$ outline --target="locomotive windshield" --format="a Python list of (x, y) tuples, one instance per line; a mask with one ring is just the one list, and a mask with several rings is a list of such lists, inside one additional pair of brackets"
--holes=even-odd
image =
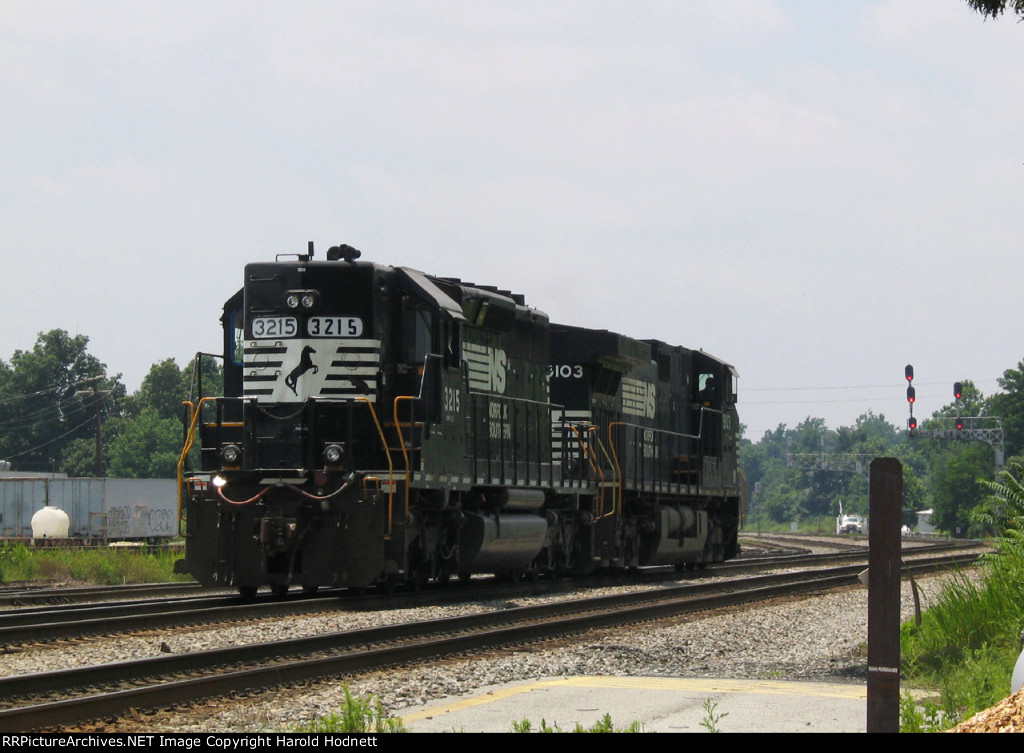
[(229, 353), (229, 358), (231, 363), (237, 366), (241, 366), (244, 358), (244, 335), (243, 312), (239, 310), (231, 312), (230, 321), (230, 329), (231, 345)]

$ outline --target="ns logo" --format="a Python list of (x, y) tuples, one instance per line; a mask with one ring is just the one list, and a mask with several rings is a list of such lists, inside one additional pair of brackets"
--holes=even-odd
[(503, 349), (487, 348), (488, 354), (488, 378), (490, 383), (488, 389), (500, 394), (504, 394), (506, 386), (507, 355)]
[(470, 384), (473, 389), (503, 394), (506, 390), (508, 359), (504, 349), (473, 343), (464, 343), (464, 357), (468, 365)]

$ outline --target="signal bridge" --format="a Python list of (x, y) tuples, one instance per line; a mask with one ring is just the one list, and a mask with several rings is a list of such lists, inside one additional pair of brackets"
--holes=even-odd
[(979, 441), (989, 444), (993, 449), (995, 457), (995, 468), (997, 476), (1005, 467), (1004, 435), (1000, 417), (980, 416), (978, 417), (948, 418), (938, 418), (927, 421), (928, 429), (910, 428), (907, 433), (910, 438), (925, 438), (947, 440)]

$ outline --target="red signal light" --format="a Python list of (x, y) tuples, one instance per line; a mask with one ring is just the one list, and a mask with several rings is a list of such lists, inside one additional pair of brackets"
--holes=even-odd
[(908, 382), (912, 381), (914, 377), (914, 370), (912, 365), (907, 364), (905, 368), (905, 376)]
[(954, 395), (957, 400), (961, 399), (963, 391), (962, 384), (961, 382), (955, 382), (953, 386)]
[(916, 399), (916, 394), (915, 390), (913, 386), (908, 386), (907, 391), (907, 402), (913, 404)]
[(960, 430), (964, 428), (964, 421), (961, 417), (957, 417), (956, 422), (956, 429)]
[(915, 417), (911, 416), (908, 421), (908, 428), (913, 431), (917, 429), (917, 420)]

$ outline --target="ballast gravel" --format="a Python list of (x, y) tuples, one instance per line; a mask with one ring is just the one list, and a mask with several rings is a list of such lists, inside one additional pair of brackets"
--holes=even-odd
[[(192, 707), (141, 714), (105, 725), (107, 731), (208, 732), (250, 732), (285, 731), (338, 711), (344, 704), (346, 686), (353, 698), (377, 697), (390, 715), (496, 684), (541, 678), (583, 675), (794, 679), (862, 683), (866, 680), (867, 592), (859, 587), (756, 606), (588, 633), (545, 643), (530, 650), (493, 651), (474, 659), (458, 658), (370, 674), (302, 684), (243, 698), (207, 700)], [(535, 600), (521, 599), (487, 605), (477, 604), (357, 613), (350, 612), (266, 620), (247, 625), (85, 642), (70, 648), (66, 644), (8, 654), (0, 658), (0, 675), (19, 674), (175, 652), (190, 652), (225, 645), (272, 640), (387, 623), (436, 618), (462, 612), (524, 605)], [(941, 575), (919, 579), (924, 609), (938, 591)], [(909, 582), (902, 587), (902, 620), (913, 617), (913, 601)]]

